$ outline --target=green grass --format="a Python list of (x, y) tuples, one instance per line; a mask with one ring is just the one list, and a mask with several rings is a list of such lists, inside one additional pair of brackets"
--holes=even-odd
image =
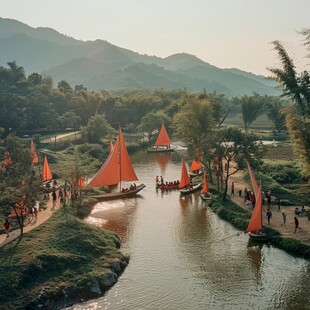
[(112, 263), (117, 260), (129, 260), (118, 249), (120, 245), (120, 241), (117, 235), (85, 223), (73, 216), (67, 207), (56, 212), (51, 219), (25, 235), (22, 239), (18, 239), (6, 245), (0, 249), (0, 299), (5, 309), (21, 309), (32, 300), (34, 303), (41, 290), (45, 287), (47, 296), (55, 294), (65, 287), (71, 287), (100, 276), (109, 270)]

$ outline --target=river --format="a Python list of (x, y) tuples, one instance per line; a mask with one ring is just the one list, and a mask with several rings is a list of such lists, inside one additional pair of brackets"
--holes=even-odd
[(179, 179), (181, 174), (181, 156), (179, 152), (175, 152), (170, 155), (159, 155), (140, 153), (131, 158), (139, 179), (146, 187), (137, 198), (98, 203), (86, 221), (118, 233), (122, 240), (122, 251), (130, 255), (130, 262), (118, 281), (102, 298), (75, 305), (70, 309), (110, 309), (114, 310), (125, 309), (129, 310), (136, 309), (167, 309), (171, 310), (178, 309), (289, 309), (310, 309), (310, 265), (308, 261), (293, 257), (280, 250), (268, 245), (259, 246), (249, 245), (247, 236), (222, 220), (202, 203), (199, 194), (180, 199), (179, 191), (162, 192), (155, 189), (155, 176), (162, 175), (166, 181)]

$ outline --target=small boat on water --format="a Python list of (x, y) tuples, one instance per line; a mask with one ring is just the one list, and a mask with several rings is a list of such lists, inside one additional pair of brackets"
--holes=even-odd
[(204, 172), (203, 186), (202, 189), (200, 196), (202, 200), (210, 202), (212, 197), (210, 192), (208, 190), (208, 184), (206, 176), (206, 172)]
[(269, 239), (266, 233), (262, 231), (262, 226), (263, 228), (262, 221), (262, 211), (263, 213), (262, 204), (262, 185), (261, 183), (258, 187), (255, 177), (251, 168), (249, 164), (247, 163), (249, 173), (253, 189), (256, 199), (255, 206), (250, 220), (248, 226), (246, 230), (248, 232), (249, 236), (252, 241), (265, 242), (267, 242)]
[(166, 185), (161, 185), (158, 187), (162, 190), (173, 190), (177, 189), (177, 190), (179, 189), (179, 185), (177, 184), (170, 184)]
[(182, 160), (182, 167), (181, 180), (179, 186), (180, 191), (181, 195), (187, 195), (193, 193), (197, 191), (201, 188), (202, 184), (203, 183), (200, 183), (196, 185), (193, 186), (191, 183), (191, 180), (188, 174), (186, 166), (184, 160)]
[(190, 178), (193, 178), (197, 176), (200, 176), (204, 173), (201, 171), (202, 167), (201, 162), (197, 161), (199, 160), (193, 159), (190, 169), (190, 170), (189, 174)]
[(137, 176), (131, 163), (130, 159), (123, 136), (121, 128), (119, 128), (119, 133), (118, 138), (113, 148), (108, 157), (102, 166), (94, 177), (90, 182), (88, 186), (98, 187), (114, 185), (119, 183), (120, 186), (118, 191), (114, 191), (100, 195), (87, 196), (94, 198), (102, 200), (120, 199), (134, 196), (144, 188), (145, 184), (135, 185), (125, 190), (121, 188), (121, 181), (134, 181), (138, 180)]
[(153, 145), (152, 149), (147, 150), (148, 153), (164, 153), (171, 152), (175, 150), (175, 148), (171, 147), (171, 141), (166, 130), (164, 123), (162, 123), (162, 126), (154, 146)]

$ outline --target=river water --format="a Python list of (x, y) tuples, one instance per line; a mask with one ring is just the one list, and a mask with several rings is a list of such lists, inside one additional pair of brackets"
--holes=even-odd
[(130, 255), (130, 262), (118, 281), (103, 297), (81, 304), (75, 305), (70, 309), (142, 309), (192, 309), (295, 309), (310, 309), (310, 265), (308, 261), (293, 257), (280, 250), (267, 245), (259, 246), (249, 244), (247, 236), (233, 228), (230, 224), (225, 222), (204, 205), (198, 194), (181, 199), (178, 191), (163, 192), (155, 189), (155, 176), (162, 175), (165, 180), (178, 180), (181, 174), (181, 156), (178, 151), (170, 155), (137, 154), (131, 158), (140, 182), (145, 183), (146, 187), (137, 198), (98, 203), (87, 221), (118, 233), (122, 240), (122, 251)]

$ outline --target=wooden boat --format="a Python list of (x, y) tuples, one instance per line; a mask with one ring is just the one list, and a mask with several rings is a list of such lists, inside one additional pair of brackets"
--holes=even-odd
[(162, 190), (172, 190), (180, 188), (178, 186), (178, 184), (172, 184), (170, 185), (161, 185), (158, 187)]
[(184, 160), (182, 160), (182, 169), (180, 182), (179, 187), (181, 195), (185, 195), (190, 194), (200, 189), (202, 185), (201, 183), (194, 186), (192, 186), (190, 178), (188, 174), (186, 166)]
[(197, 191), (202, 187), (202, 183), (199, 183), (199, 184), (191, 186), (185, 187), (187, 188), (180, 189), (181, 196), (182, 195), (186, 195), (191, 194)]
[(147, 150), (148, 153), (156, 153), (171, 152), (175, 150), (175, 148), (171, 147), (171, 141), (166, 130), (164, 123), (162, 123), (162, 126), (154, 146), (153, 145), (152, 149)]
[(262, 185), (261, 183), (258, 187), (255, 177), (249, 164), (247, 163), (250, 176), (253, 189), (256, 199), (255, 206), (250, 220), (248, 226), (246, 230), (248, 233), (251, 240), (261, 242), (266, 242), (268, 241), (268, 237), (266, 233), (262, 231), (262, 226), (263, 228), (262, 221)]
[(211, 201), (212, 195), (211, 197), (211, 193), (208, 190), (208, 184), (206, 176), (206, 172), (204, 172), (203, 186), (202, 189), (200, 196), (202, 200), (207, 201)]
[(104, 200), (121, 199), (128, 198), (136, 196), (136, 194), (142, 190), (145, 186), (144, 184), (139, 184), (135, 189), (124, 192), (113, 192), (100, 195), (96, 195), (90, 196), (87, 197), (94, 198), (95, 198), (99, 200)]
[(130, 159), (123, 136), (121, 128), (119, 128), (119, 134), (116, 142), (113, 148), (108, 157), (102, 166), (94, 177), (88, 185), (95, 187), (110, 186), (116, 184), (120, 184), (118, 191), (106, 193), (101, 195), (89, 196), (98, 199), (110, 199), (125, 198), (130, 197), (135, 195), (146, 186), (143, 184), (135, 186), (135, 188), (131, 190), (126, 191), (122, 191), (121, 184), (122, 181), (134, 181), (138, 180), (137, 176), (131, 163)]

